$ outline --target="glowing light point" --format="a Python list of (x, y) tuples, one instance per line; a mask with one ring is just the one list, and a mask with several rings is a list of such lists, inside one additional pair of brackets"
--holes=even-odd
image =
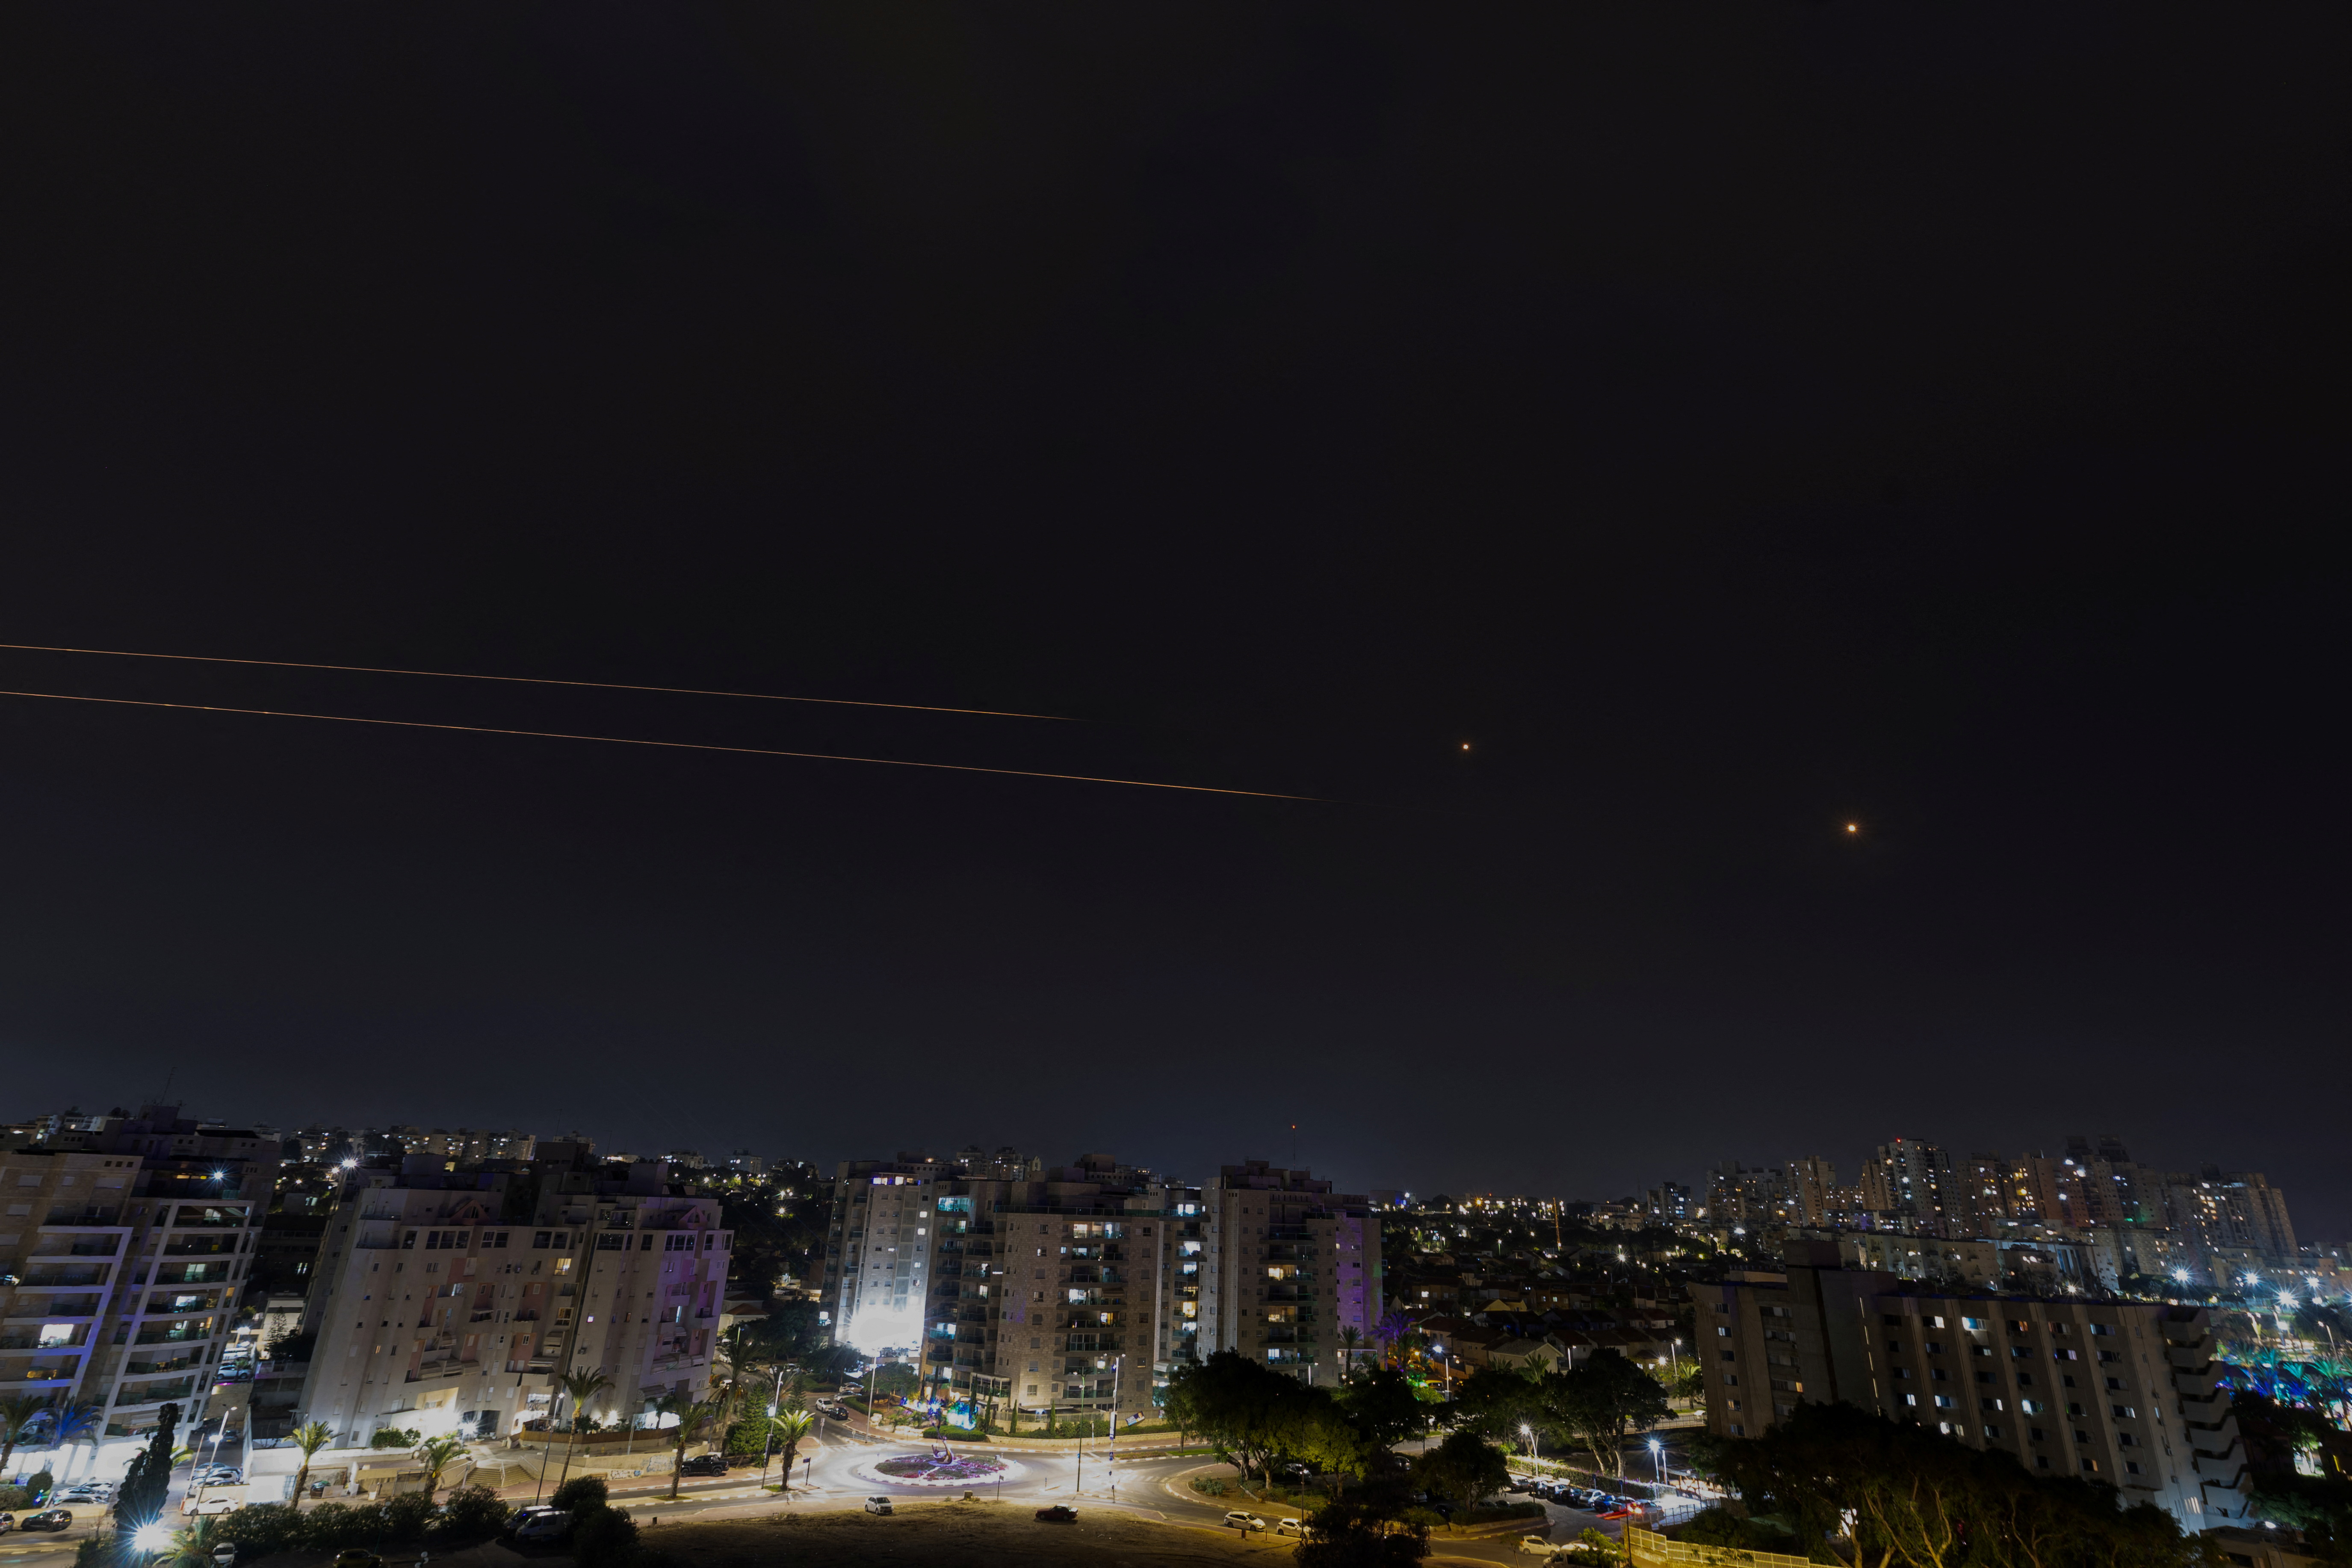
[(1850, 836), (1858, 835), (1860, 826), (1856, 823), (1851, 822), (1844, 825), (1844, 832)]
[(160, 1552), (170, 1544), (171, 1531), (160, 1522), (152, 1522), (137, 1529), (131, 1540), (136, 1550), (150, 1552)]

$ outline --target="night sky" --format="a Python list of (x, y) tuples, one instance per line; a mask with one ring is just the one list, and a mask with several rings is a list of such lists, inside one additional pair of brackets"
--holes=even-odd
[(1296, 1154), (1349, 1184), (1610, 1197), (1727, 1159), (1857, 1158), (1896, 1133), (2011, 1152), (2112, 1130), (2149, 1162), (2266, 1170), (2309, 1240), (2348, 1230), (2346, 431), (2349, 12), (1823, 5), (1674, 10), (1217, 5), (1131, 9), (608, 6), (20, 7), (0, 23), (6, 243), (0, 641), (694, 687), (1065, 715), (1066, 722), (5, 651), (0, 687), (1100, 774), (1323, 797), (1315, 803), (0, 697), (0, 1114), (173, 1097), (230, 1120), (587, 1129), (607, 1146), (842, 1157), (1007, 1142), (1057, 1162), (1097, 1148), (1181, 1173)]

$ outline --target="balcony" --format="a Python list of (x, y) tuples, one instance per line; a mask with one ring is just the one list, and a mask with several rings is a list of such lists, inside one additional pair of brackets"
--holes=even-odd
[(130, 1342), (136, 1347), (154, 1344), (207, 1341), (213, 1337), (209, 1325), (181, 1329), (142, 1331)]
[(19, 1279), (20, 1286), (30, 1289), (68, 1289), (96, 1286), (104, 1282), (106, 1270), (102, 1266), (85, 1266), (31, 1269)]
[(194, 1378), (162, 1384), (124, 1384), (114, 1406), (118, 1412), (128, 1406), (155, 1405), (166, 1402), (181, 1402), (192, 1397), (195, 1385)]
[(210, 1236), (170, 1241), (161, 1248), (161, 1256), (167, 1258), (183, 1258), (234, 1255), (236, 1249), (234, 1237)]
[(121, 1225), (121, 1205), (59, 1205), (52, 1207), (43, 1224), (47, 1227), (86, 1227), (116, 1226)]
[(138, 1376), (188, 1370), (204, 1364), (202, 1355), (183, 1355), (163, 1360), (131, 1360), (124, 1368), (126, 1375)]

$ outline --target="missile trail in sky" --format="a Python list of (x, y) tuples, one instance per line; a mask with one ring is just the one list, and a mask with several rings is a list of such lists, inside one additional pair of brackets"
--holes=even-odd
[(530, 738), (561, 739), (644, 747), (849, 763), (1107, 784), (1179, 792), (1329, 804), (1327, 798), (1291, 794), (1006, 768), (790, 751), (777, 749), (389, 719), (19, 690), (0, 690), (0, 696), (215, 713), (306, 719), (315, 721)]
[(985, 716), (1013, 717), (1062, 722), (1084, 722), (1072, 717), (943, 706), (808, 697), (637, 684), (304, 662), (0, 643), (1, 649), (287, 668), (385, 674), (492, 682), (674, 694), (707, 695), (758, 700)]

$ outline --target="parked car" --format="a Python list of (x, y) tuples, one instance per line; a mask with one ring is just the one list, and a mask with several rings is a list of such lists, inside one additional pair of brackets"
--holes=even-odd
[(1077, 1517), (1076, 1511), (1064, 1505), (1055, 1505), (1036, 1510), (1034, 1518), (1039, 1521), (1055, 1522), (1075, 1522)]
[(1244, 1511), (1229, 1511), (1224, 1516), (1224, 1521), (1227, 1525), (1247, 1531), (1263, 1531), (1268, 1529), (1266, 1522), (1262, 1517)]
[(1537, 1534), (1528, 1534), (1521, 1537), (1517, 1549), (1520, 1553), (1538, 1556), (1549, 1559), (1560, 1554), (1563, 1549), (1549, 1541), (1546, 1537)]
[(331, 1568), (383, 1568), (383, 1560), (374, 1552), (360, 1548), (352, 1548), (342, 1551), (332, 1560)]
[(1282, 1518), (1276, 1522), (1276, 1535), (1297, 1536), (1303, 1539), (1307, 1533), (1308, 1528), (1303, 1520), (1297, 1518)]
[(865, 1500), (865, 1512), (880, 1515), (891, 1515), (893, 1511), (891, 1497), (885, 1495), (868, 1496)]
[(193, 1497), (184, 1504), (183, 1511), (184, 1515), (198, 1517), (215, 1517), (236, 1511), (242, 1505), (238, 1500), (226, 1495), (207, 1495), (200, 1498)]
[(220, 1464), (208, 1464), (198, 1468), (191, 1474), (192, 1484), (216, 1485), (243, 1484), (244, 1475), (237, 1467)]
[(80, 1503), (102, 1506), (111, 1503), (115, 1489), (108, 1482), (82, 1481), (69, 1484), (53, 1493), (51, 1500), (59, 1503)]
[(686, 1458), (679, 1467), (679, 1473), (688, 1476), (698, 1476), (725, 1475), (727, 1468), (726, 1457), (718, 1453)]
[(47, 1510), (26, 1516), (16, 1527), (23, 1531), (62, 1531), (71, 1527), (74, 1518), (71, 1511), (59, 1508)]
[(16, 1526), (16, 1516), (12, 1513), (5, 1511), (0, 1511), (0, 1533), (5, 1533)]
[(823, 1398), (814, 1402), (814, 1408), (820, 1414), (835, 1419), (846, 1419), (848, 1413), (847, 1408), (838, 1400), (828, 1398)]
[[(515, 1528), (514, 1538), (519, 1542), (559, 1541), (569, 1530), (572, 1518), (572, 1511), (549, 1508), (535, 1511)], [(335, 1568), (344, 1568), (339, 1562)]]

